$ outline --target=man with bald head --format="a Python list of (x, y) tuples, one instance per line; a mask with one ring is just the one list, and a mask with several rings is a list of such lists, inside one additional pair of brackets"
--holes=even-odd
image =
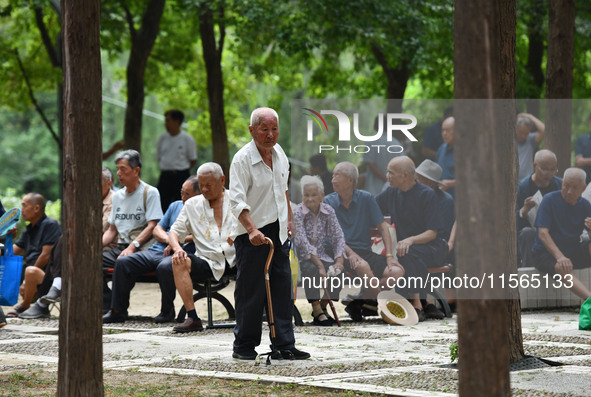
[(455, 177), (454, 143), (454, 135), (455, 117), (448, 117), (443, 121), (441, 133), (442, 133), (443, 144), (438, 149), (436, 157), (436, 162), (442, 168), (441, 183), (442, 181), (441, 189), (446, 190), (450, 195), (454, 196), (456, 182)]
[(552, 151), (544, 149), (537, 152), (534, 157), (533, 169), (533, 173), (524, 178), (519, 182), (517, 196), (516, 209), (518, 253), (521, 260), (521, 266), (525, 267), (534, 265), (531, 259), (531, 250), (535, 239), (536, 231), (529, 219), (528, 214), (536, 205), (533, 197), (539, 190), (543, 197), (548, 193), (559, 190), (561, 187), (562, 179), (556, 176), (557, 168), (557, 159), (555, 155)]
[(543, 198), (538, 211), (535, 223), (537, 234), (532, 251), (532, 258), (534, 263), (539, 270), (552, 276), (553, 285), (557, 279), (555, 275), (562, 275), (562, 284), (585, 301), (591, 294), (589, 290), (573, 273), (573, 269), (591, 267), (591, 242), (586, 240), (581, 241), (580, 236), (584, 229), (591, 230), (591, 204), (580, 196), (586, 188), (586, 174), (583, 170), (576, 168), (570, 168), (565, 171), (561, 191), (550, 192)]
[(44, 289), (40, 296), (45, 294), (48, 290), (42, 284), (45, 274), (46, 266), (50, 258), (51, 250), (61, 235), (61, 229), (57, 221), (47, 217), (45, 213), (46, 201), (42, 195), (33, 191), (24, 196), (21, 203), (21, 210), (22, 218), (29, 223), (18, 240), (14, 243), (13, 250), (15, 255), (24, 255), (25, 266), (24, 279), (20, 292), (23, 298), (21, 303), (8, 313), (8, 317), (17, 317), (32, 318), (49, 317), (49, 310), (48, 306), (40, 302), (30, 305), (39, 286)]
[[(390, 185), (388, 189), (377, 196), (376, 200), (384, 214), (389, 213), (396, 227), (397, 239), (396, 253), (399, 261), (405, 271), (405, 277), (419, 277), (426, 280), (429, 267), (440, 267), (448, 252), (447, 242), (437, 235), (444, 233), (444, 223), (438, 208), (438, 201), (434, 190), (416, 181), (414, 163), (408, 156), (401, 156), (391, 160), (388, 165), (387, 174)], [(410, 286), (403, 291), (410, 299), (417, 312), (420, 321), (424, 320), (425, 316), (420, 299), (421, 289)]]
[[(346, 246), (345, 251), (347, 259), (344, 264), (346, 268), (366, 280), (376, 277), (385, 283), (390, 278), (394, 280), (403, 276), (404, 272), (402, 268), (395, 260), (393, 255), (391, 238), (388, 226), (373, 196), (368, 192), (356, 188), (359, 174), (356, 166), (349, 162), (341, 162), (336, 165), (333, 171), (332, 183), (334, 192), (325, 197), (324, 202), (333, 208), (344, 234)], [(382, 237), (386, 252), (386, 256), (378, 255), (371, 250), (371, 234), (369, 230), (376, 226)], [(352, 300), (345, 309), (354, 321), (363, 321), (362, 308), (367, 303), (362, 300)], [(365, 284), (363, 299), (375, 301), (380, 288), (371, 288), (372, 282)], [(381, 284), (373, 282), (374, 286)]]

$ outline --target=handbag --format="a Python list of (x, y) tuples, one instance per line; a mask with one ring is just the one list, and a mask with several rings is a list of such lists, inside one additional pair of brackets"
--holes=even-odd
[(23, 257), (13, 255), (13, 241), (12, 234), (8, 233), (7, 236), (5, 246), (5, 253), (0, 258), (0, 306), (11, 306), (17, 303), (22, 273)]
[(579, 329), (582, 330), (591, 330), (591, 297), (584, 302), (583, 303), (580, 310), (579, 319)]

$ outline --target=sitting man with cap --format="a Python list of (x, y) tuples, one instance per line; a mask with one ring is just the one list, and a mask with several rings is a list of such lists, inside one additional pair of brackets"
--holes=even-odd
[(534, 157), (533, 168), (534, 172), (520, 181), (518, 185), (516, 208), (518, 254), (520, 258), (522, 267), (534, 266), (531, 255), (531, 250), (533, 246), (536, 235), (536, 230), (533, 226), (535, 222), (535, 217), (531, 216), (538, 208), (539, 202), (534, 201), (534, 197), (539, 190), (542, 197), (551, 192), (556, 191), (561, 189), (562, 179), (556, 176), (557, 168), (557, 159), (555, 154), (549, 150), (544, 149), (537, 152)]
[[(383, 281), (376, 283), (371, 281), (364, 285), (363, 300), (352, 300), (345, 309), (354, 321), (363, 321), (362, 310), (365, 304), (364, 300), (374, 301), (381, 290), (377, 285), (383, 285), (385, 280), (390, 279), (395, 280), (404, 275), (404, 270), (393, 258), (391, 237), (387, 225), (374, 197), (368, 192), (356, 188), (359, 174), (356, 166), (349, 162), (342, 162), (335, 165), (332, 181), (334, 192), (325, 197), (324, 202), (333, 208), (345, 237), (345, 252), (347, 259), (345, 263), (345, 270), (349, 270), (365, 280), (371, 280), (377, 278)], [(380, 233), (384, 242), (386, 253), (385, 257), (375, 253), (371, 249), (371, 227), (376, 227)]]
[(551, 276), (553, 285), (557, 285), (559, 281), (584, 301), (591, 296), (589, 289), (573, 273), (573, 269), (579, 269), (591, 266), (591, 242), (587, 240), (581, 240), (580, 236), (585, 228), (591, 230), (591, 204), (581, 196), (586, 187), (586, 173), (578, 168), (570, 168), (565, 171), (561, 191), (556, 191), (546, 194), (541, 202), (535, 222), (537, 229), (537, 235), (532, 250), (532, 261), (539, 270)]
[[(237, 222), (231, 210), (229, 195), (224, 187), (225, 179), (221, 166), (217, 163), (209, 162), (203, 164), (198, 168), (197, 173), (201, 195), (188, 200), (170, 230), (168, 239), (170, 247), (174, 252), (172, 259), (172, 265), (175, 284), (186, 308), (188, 317), (183, 323), (174, 327), (172, 331), (182, 333), (199, 331), (203, 330), (202, 322), (196, 312), (192, 294), (194, 282), (200, 282), (210, 279), (220, 280), (227, 267), (235, 267), (236, 253), (234, 246), (229, 244), (227, 239), (234, 228)], [(191, 233), (195, 244), (195, 255), (186, 253), (178, 243)]]
[[(404, 269), (406, 278), (414, 277), (415, 280), (419, 278), (426, 280), (429, 267), (440, 267), (448, 253), (448, 243), (438, 235), (444, 226), (439, 212), (435, 192), (430, 188), (415, 181), (415, 167), (413, 161), (407, 156), (394, 157), (389, 163), (387, 171), (390, 187), (375, 198), (384, 214), (390, 214), (393, 222), (396, 226), (396, 230), (398, 242), (396, 248), (398, 260)], [(419, 321), (423, 321), (425, 317), (419, 294), (422, 290), (422, 285), (414, 285), (410, 283), (406, 287), (400, 289), (409, 298), (417, 313)]]
[[(435, 192), (437, 203), (438, 211), (442, 219), (444, 227), (437, 235), (447, 241), (448, 247), (448, 254), (445, 260), (446, 264), (455, 264), (454, 248), (456, 232), (455, 209), (453, 197), (447, 192), (439, 188), (444, 184), (441, 182), (442, 168), (436, 163), (428, 159), (423, 161), (415, 171), (417, 181), (431, 188)], [(424, 306), (425, 318), (443, 319), (444, 313), (431, 304), (426, 304)], [(452, 288), (446, 290), (446, 297), (452, 311), (455, 311), (456, 290)], [(455, 276), (455, 268), (452, 267), (450, 277)]]

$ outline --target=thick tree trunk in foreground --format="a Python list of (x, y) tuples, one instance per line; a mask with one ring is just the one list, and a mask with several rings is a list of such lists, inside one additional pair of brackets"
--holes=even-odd
[(221, 165), (225, 175), (229, 175), (229, 166), (230, 164), (228, 142), (224, 112), (224, 90), (222, 68), (221, 64), (225, 34), (225, 27), (223, 23), (223, 7), (220, 11), (221, 15), (219, 29), (219, 42), (216, 44), (214, 20), (214, 14), (208, 3), (201, 6), (200, 27), (200, 33), (203, 52), (203, 57), (206, 69), (209, 110), (212, 141), (213, 161)]
[(100, 2), (96, 0), (62, 0), (64, 44), (64, 65), (63, 69), (64, 91), (64, 184), (63, 219), (62, 298), (59, 327), (58, 396), (103, 396), (101, 293), (102, 289), (101, 259), (102, 247), (101, 240), (102, 210), (100, 181), (101, 177), (101, 159), (102, 117), (101, 98), (100, 27)]
[(547, 109), (545, 147), (556, 154), (558, 161), (558, 169), (562, 172), (571, 165), (571, 145), (572, 125), (571, 102), (573, 83), (575, 0), (549, 0), (549, 19), (548, 52), (546, 84)]
[[(458, 228), (456, 256), (459, 276), (464, 274), (482, 279), (482, 274), (495, 275), (516, 270), (516, 251), (514, 209), (516, 188), (514, 123), (515, 119), (514, 100), (492, 100), (496, 98), (515, 98), (515, 0), (456, 0), (454, 20), (455, 128), (456, 209)], [(458, 335), (459, 345), (459, 384), (460, 396), (501, 396), (510, 394), (509, 362), (511, 343), (509, 325), (520, 326), (518, 310), (513, 312), (511, 322), (504, 291), (498, 287), (490, 289), (490, 283), (485, 283), (485, 288), (459, 291)]]

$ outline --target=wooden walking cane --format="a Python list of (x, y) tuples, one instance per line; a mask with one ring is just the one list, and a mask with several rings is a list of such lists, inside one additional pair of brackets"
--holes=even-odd
[(266, 293), (267, 298), (268, 318), (268, 324), (270, 329), (271, 337), (271, 352), (265, 353), (258, 356), (255, 365), (258, 365), (260, 356), (267, 355), (266, 365), (271, 365), (271, 356), (277, 356), (281, 357), (280, 352), (276, 350), (275, 343), (276, 336), (272, 303), (270, 281), (269, 272), (270, 266), (274, 251), (274, 245), (271, 239), (265, 236), (265, 239), (269, 245), (269, 252), (266, 263), (264, 272)]
[(326, 281), (325, 279), (324, 288), (324, 295), (326, 299), (328, 299), (329, 304), (334, 317), (336, 323), (338, 327), (341, 327), (341, 323), (331, 298), (328, 292), (326, 285)]

